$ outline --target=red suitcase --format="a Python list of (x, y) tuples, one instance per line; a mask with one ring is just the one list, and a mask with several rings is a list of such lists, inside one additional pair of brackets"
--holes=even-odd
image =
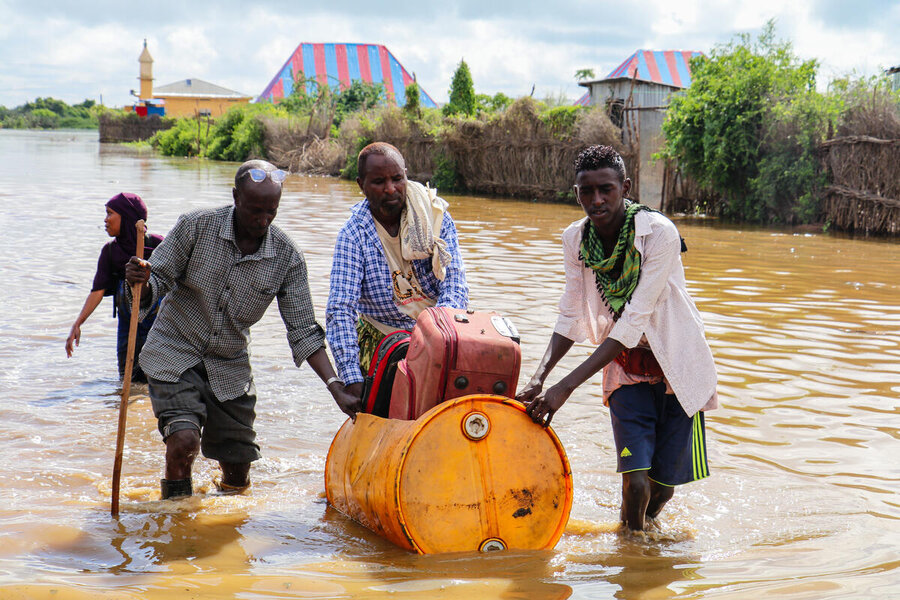
[(521, 360), (518, 334), (512, 322), (496, 313), (440, 307), (427, 309), (420, 314), (411, 335), (406, 358), (399, 362), (392, 389), (389, 418), (412, 420), (443, 401), (472, 394), (494, 394), (515, 398)]

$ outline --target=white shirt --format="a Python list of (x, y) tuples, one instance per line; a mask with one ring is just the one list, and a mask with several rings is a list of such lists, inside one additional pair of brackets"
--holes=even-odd
[[(688, 416), (692, 416), (700, 410), (711, 410), (718, 407), (716, 370), (711, 351), (705, 337), (701, 316), (687, 290), (682, 262), (680, 237), (674, 224), (662, 214), (654, 211), (640, 211), (635, 216), (635, 247), (641, 256), (640, 280), (631, 298), (618, 320), (614, 322), (597, 288), (594, 272), (578, 258), (586, 217), (570, 225), (562, 234), (565, 266), (566, 286), (559, 304), (560, 313), (554, 331), (578, 343), (587, 339), (597, 346), (609, 337), (632, 349), (645, 337), (663, 371), (666, 380)], [(604, 368), (604, 379), (611, 366)]]

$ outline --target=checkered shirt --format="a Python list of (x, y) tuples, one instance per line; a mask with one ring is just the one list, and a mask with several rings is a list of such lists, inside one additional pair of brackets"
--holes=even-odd
[[(335, 247), (330, 279), (330, 292), (326, 312), (326, 328), (328, 342), (340, 375), (346, 384), (361, 382), (363, 378), (359, 364), (359, 352), (356, 326), (359, 314), (367, 315), (380, 322), (395, 328), (412, 329), (415, 320), (401, 312), (394, 302), (391, 275), (367, 200), (363, 200), (352, 208), (350, 217), (339, 232)], [(468, 304), (468, 288), (455, 225), (449, 214), (445, 212), (440, 235), (452, 257), (444, 281), (439, 281), (433, 273), (431, 257), (412, 261), (413, 269), (424, 293), (436, 301), (437, 305), (465, 309)]]
[[(156, 320), (140, 355), (140, 364), (146, 374), (158, 380), (176, 383), (182, 373), (202, 360), (206, 366), (211, 386), (218, 399), (227, 400), (242, 396), (250, 386), (252, 376), (249, 358), (250, 327), (261, 318), (276, 297), (295, 364), (299, 366), (306, 358), (324, 345), (324, 331), (316, 321), (308, 285), (306, 264), (300, 250), (286, 233), (272, 225), (257, 252), (243, 257), (235, 242), (233, 223), (233, 205), (218, 208), (193, 211), (180, 216), (172, 230), (152, 254), (149, 286), (153, 299), (164, 298)], [(143, 308), (140, 317), (149, 310)]]

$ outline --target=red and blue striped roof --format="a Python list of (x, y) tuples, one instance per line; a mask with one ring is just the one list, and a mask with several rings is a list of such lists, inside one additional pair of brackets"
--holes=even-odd
[[(637, 80), (652, 82), (679, 88), (688, 88), (691, 83), (690, 58), (703, 54), (698, 51), (683, 51), (669, 50), (665, 51), (637, 50), (604, 78), (598, 81), (636, 78)], [(574, 102), (575, 106), (586, 106), (590, 105), (591, 96), (589, 91)]]
[(604, 78), (605, 80), (623, 78), (652, 82), (679, 88), (686, 88), (690, 86), (691, 76), (689, 61), (694, 56), (703, 55), (697, 51), (683, 51), (669, 50), (663, 51), (637, 50)]
[[(383, 83), (388, 102), (398, 105), (405, 105), (405, 87), (415, 80), (384, 45), (331, 43), (300, 43), (258, 98), (256, 102), (267, 100), (275, 102), (291, 94), (296, 80), (301, 76), (315, 80), (321, 85), (329, 85), (334, 88), (346, 89), (353, 81), (360, 80), (367, 83)], [(438, 107), (433, 99), (420, 87), (420, 101), (422, 106), (432, 108)], [(315, 93), (315, 84), (307, 83), (307, 93)]]

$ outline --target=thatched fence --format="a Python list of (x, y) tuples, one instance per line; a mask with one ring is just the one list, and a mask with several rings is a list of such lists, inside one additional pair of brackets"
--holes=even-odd
[(861, 233), (895, 235), (900, 234), (900, 139), (884, 139), (862, 135), (849, 135), (831, 139), (821, 144), (823, 166), (827, 170), (831, 184), (824, 189), (822, 207), (825, 221), (837, 229)]
[(715, 215), (721, 208), (721, 197), (711, 190), (704, 188), (693, 178), (685, 174), (674, 159), (666, 159), (664, 170), (660, 210), (668, 214), (709, 215)]
[(386, 130), (382, 139), (398, 147), (406, 159), (410, 176), (421, 181), (432, 181), (441, 166), (452, 169), (456, 176), (454, 188), (477, 193), (546, 201), (559, 201), (569, 197), (574, 176), (573, 169), (574, 159), (581, 150), (592, 143), (613, 145), (622, 155), (633, 184), (631, 197), (639, 199), (640, 179), (636, 152), (621, 141), (621, 131), (613, 125), (602, 110), (590, 111), (580, 116), (574, 126), (574, 134), (562, 134), (540, 117), (534, 103), (521, 101), (515, 103), (499, 117), (491, 120), (455, 120), (439, 139), (411, 128), (402, 136)]
[(606, 144), (614, 146), (624, 158), (629, 175), (633, 181), (631, 197), (639, 200), (640, 174), (636, 150), (622, 142), (621, 130), (613, 125), (603, 110), (586, 111), (578, 115), (573, 123), (562, 125), (543, 118), (532, 100), (527, 98), (514, 103), (500, 115), (483, 119), (447, 119), (440, 128), (425, 125), (405, 115), (398, 109), (381, 111), (377, 119), (366, 116), (352, 118), (341, 126), (341, 134), (336, 138), (325, 138), (305, 121), (270, 120), (265, 122), (267, 155), (272, 162), (292, 171), (336, 176), (350, 161), (354, 161), (359, 139), (388, 142), (400, 149), (405, 159), (410, 179), (438, 184), (442, 189), (547, 201), (557, 201), (571, 198), (574, 160), (580, 150), (591, 144)]
[(338, 175), (346, 160), (346, 148), (336, 140), (320, 137), (322, 132), (312, 127), (306, 119), (276, 119), (264, 118), (263, 122), (264, 130), (264, 143), (268, 160), (281, 168), (294, 172), (316, 175)]
[(132, 142), (146, 140), (158, 131), (169, 129), (176, 123), (174, 119), (161, 118), (157, 115), (140, 116), (135, 113), (101, 113), (99, 117), (99, 142), (104, 143), (111, 143)]

